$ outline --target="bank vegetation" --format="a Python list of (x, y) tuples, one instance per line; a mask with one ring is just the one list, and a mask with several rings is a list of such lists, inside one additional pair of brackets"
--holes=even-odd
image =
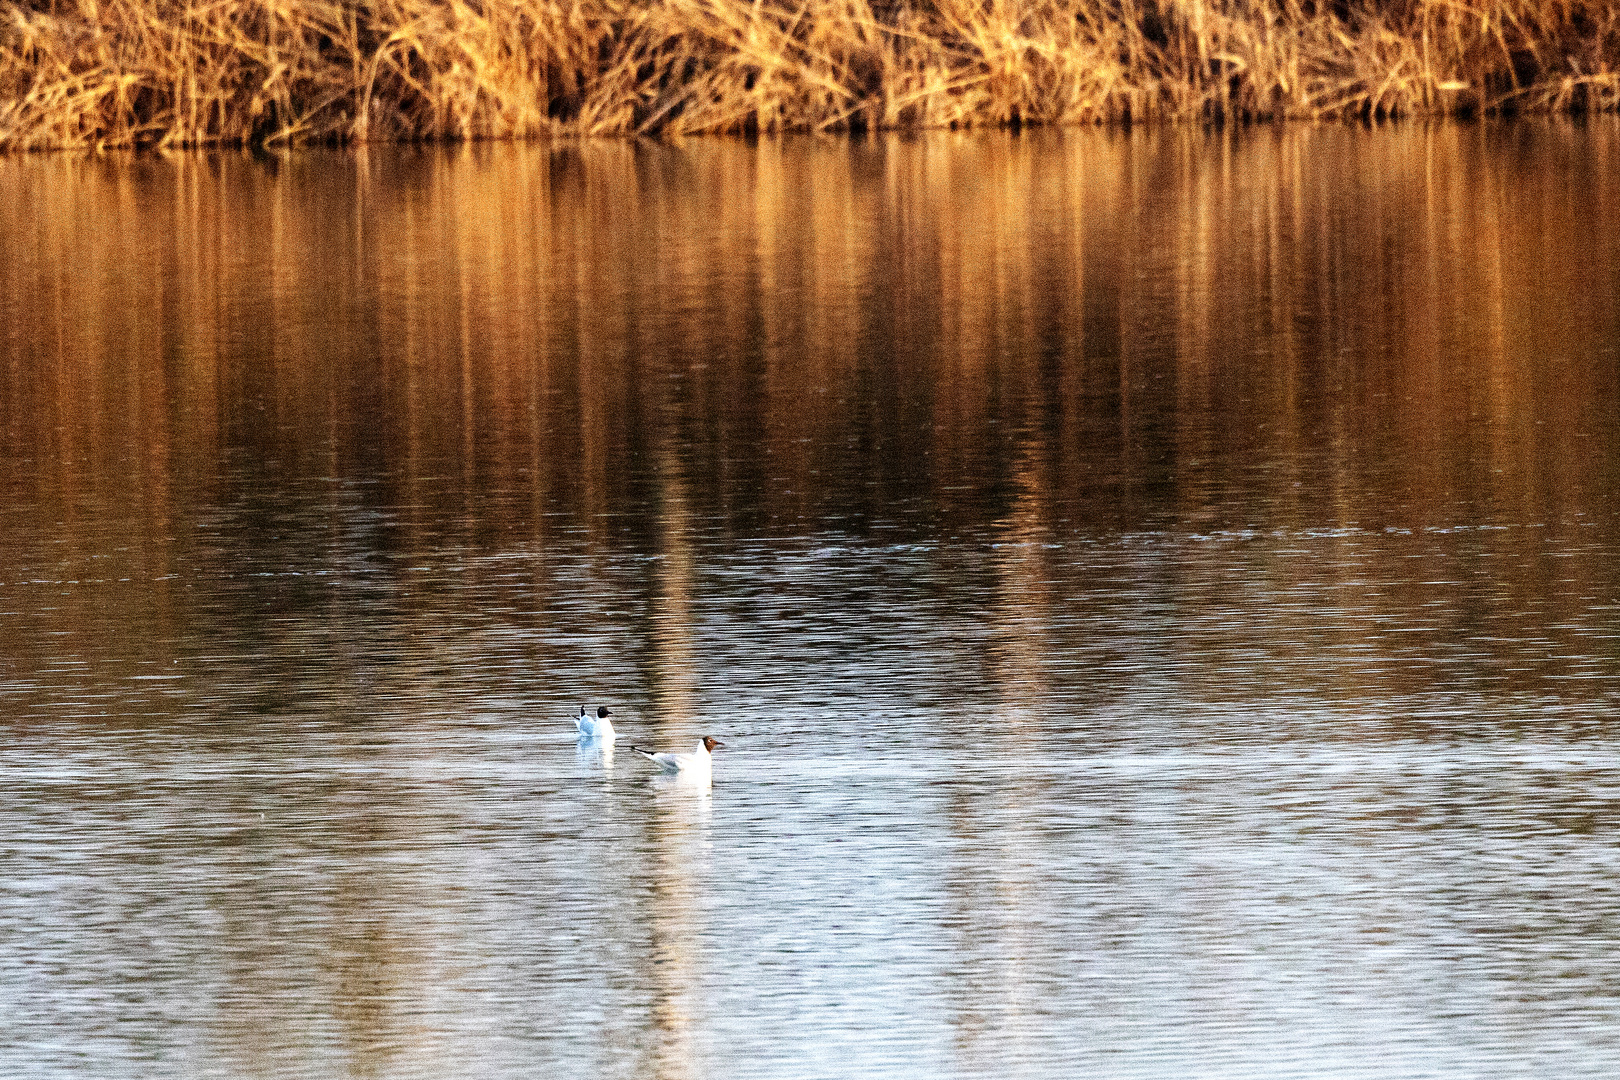
[(6, 0), (0, 4), (0, 149), (38, 148), (658, 134), (1198, 120), (1204, 121), (1611, 110), (1620, 102), (1620, 6), (1609, 0), (515, 0)]

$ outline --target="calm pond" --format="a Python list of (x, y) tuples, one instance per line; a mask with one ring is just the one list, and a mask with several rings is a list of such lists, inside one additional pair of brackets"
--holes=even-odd
[[(1052, 132), (865, 139), (530, 144), (237, 155), (0, 157), (0, 1073), (17, 1078), (317, 1078), (1614, 1077), (1620, 1057), (1620, 119), (1577, 123)], [(717, 736), (713, 787), (660, 780), (629, 745), (681, 750)], [(622, 734), (612, 752), (573, 737), (579, 706), (608, 704)]]

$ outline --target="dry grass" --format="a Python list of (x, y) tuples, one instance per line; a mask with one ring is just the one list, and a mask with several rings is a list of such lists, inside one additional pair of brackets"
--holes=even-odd
[(1362, 116), (1612, 109), (1620, 103), (1620, 7), (1604, 0), (428, 0), (7, 0), (0, 9), (0, 148), (506, 137), (1078, 123), (1123, 120)]

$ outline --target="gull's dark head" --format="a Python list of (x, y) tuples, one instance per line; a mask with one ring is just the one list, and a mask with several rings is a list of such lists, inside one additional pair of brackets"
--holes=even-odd
[(726, 745), (713, 737), (705, 736), (702, 741), (702, 743), (706, 751), (711, 752), (716, 748), (725, 746)]

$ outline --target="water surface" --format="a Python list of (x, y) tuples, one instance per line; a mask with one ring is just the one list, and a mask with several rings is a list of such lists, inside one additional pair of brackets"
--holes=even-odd
[[(1620, 776), (1614, 738), (1620, 707), (1620, 129), (1613, 120), (1476, 126), (1095, 131), (831, 141), (546, 144), (243, 156), (0, 158), (0, 675), (0, 1068), (14, 1077), (1386, 1077), (1611, 1076), (1620, 1066)], [(684, 748), (704, 733), (724, 738), (712, 791), (655, 781), (625, 743)], [(584, 702), (610, 704), (624, 736), (613, 754), (573, 742), (567, 718)]]

